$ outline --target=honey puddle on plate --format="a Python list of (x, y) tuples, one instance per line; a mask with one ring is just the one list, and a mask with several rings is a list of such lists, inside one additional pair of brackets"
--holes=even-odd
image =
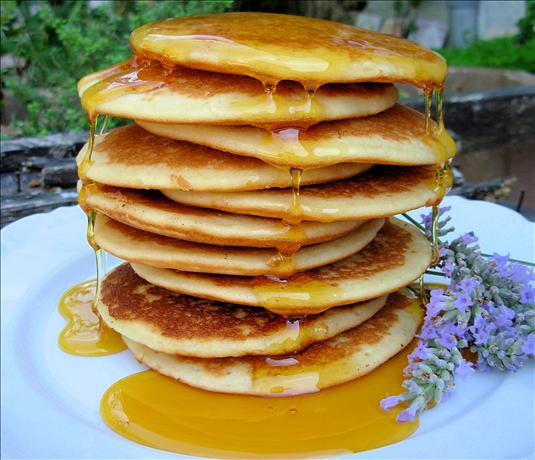
[(113, 384), (102, 397), (100, 409), (102, 418), (112, 430), (131, 440), (151, 447), (189, 455), (223, 458), (297, 458), (340, 455), (372, 449), (399, 442), (412, 434), (418, 426), (418, 422), (400, 423), (395, 422), (396, 410), (386, 414), (378, 404), (387, 395), (400, 394), (403, 376), (402, 371), (407, 363), (408, 348), (368, 375), (348, 383), (312, 394), (279, 398), (271, 398), (215, 393), (193, 388), (149, 370), (129, 376)]
[(82, 356), (98, 356), (112, 354), (127, 349), (119, 334), (105, 325), (100, 319), (93, 307), (96, 287), (96, 280), (90, 280), (78, 284), (72, 287), (64, 293), (59, 302), (58, 307), (60, 313), (68, 322), (67, 326), (63, 329), (59, 336), (58, 341), (60, 348), (67, 353)]

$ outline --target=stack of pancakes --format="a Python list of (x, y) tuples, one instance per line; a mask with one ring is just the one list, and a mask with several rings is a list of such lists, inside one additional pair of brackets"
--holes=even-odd
[(138, 28), (132, 35), (133, 60), (84, 77), (78, 85), (83, 105), (95, 125), (98, 113), (132, 119), (136, 123), (96, 136), (79, 154), (83, 207), (89, 214), (93, 245), (128, 261), (106, 275), (96, 304), (103, 321), (120, 333), (137, 359), (153, 369), (191, 385), (215, 391), (267, 395), (283, 395), (309, 392), (351, 380), (372, 370), (404, 348), (413, 338), (422, 315), (406, 286), (419, 277), (431, 263), (432, 253), (428, 239), (416, 228), (392, 215), (439, 202), (449, 181), (443, 167), (455, 151), (442, 125), (409, 108), (396, 104), (397, 91), (392, 82), (411, 82), (429, 91), (441, 87), (447, 69), (441, 57), (410, 42), (322, 20), (269, 14), (232, 13), (212, 16), (164, 20)]

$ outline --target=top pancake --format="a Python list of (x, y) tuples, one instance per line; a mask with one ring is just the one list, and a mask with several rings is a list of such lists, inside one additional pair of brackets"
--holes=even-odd
[(347, 82), (380, 81), (412, 83), (419, 86), (441, 84), (445, 79), (447, 68), (445, 60), (439, 55), (410, 41), (353, 27), (339, 23), (306, 17), (260, 13), (226, 13), (208, 16), (175, 18), (158, 21), (140, 27), (132, 33), (130, 40), (134, 53), (145, 58), (157, 60), (168, 66), (179, 65), (218, 72), (251, 76), (273, 83), (283, 80), (302, 81), (309, 88), (329, 82)]
[(241, 125), (245, 124), (279, 126), (308, 126), (321, 121), (365, 116), (378, 113), (393, 106), (397, 98), (397, 91), (393, 85), (376, 83), (334, 84), (321, 86), (312, 98), (298, 82), (284, 81), (279, 84), (275, 93), (267, 93), (261, 82), (251, 77), (216, 73), (182, 67), (166, 70), (156, 62), (142, 63), (132, 60), (84, 77), (78, 82), (78, 90), (83, 108), (93, 117), (96, 113), (126, 118), (165, 123), (203, 123), (229, 125)]

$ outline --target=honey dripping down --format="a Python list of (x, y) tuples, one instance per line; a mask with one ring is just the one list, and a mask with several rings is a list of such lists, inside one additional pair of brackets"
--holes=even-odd
[(124, 350), (126, 347), (119, 334), (105, 325), (94, 310), (94, 303), (97, 281), (91, 280), (77, 284), (65, 292), (58, 303), (58, 309), (60, 313), (68, 322), (67, 326), (63, 329), (58, 338), (59, 347), (66, 353), (81, 356), (99, 356), (111, 354)]
[[(87, 207), (87, 193), (98, 193), (98, 185), (88, 180), (85, 174), (92, 161), (91, 157), (93, 150), (98, 120), (98, 115), (90, 119), (90, 128), (88, 144), (85, 154), (79, 166), (79, 175), (82, 182), (78, 198), (80, 206), (87, 215), (88, 219), (86, 233), (88, 243), (95, 253), (97, 279), (77, 284), (65, 292), (59, 301), (58, 308), (59, 312), (67, 321), (67, 326), (63, 329), (58, 338), (59, 347), (66, 353), (82, 356), (100, 356), (114, 353), (124, 350), (126, 347), (119, 334), (106, 326), (101, 320), (96, 308), (96, 303), (100, 295), (101, 282), (106, 270), (106, 256), (96, 242), (94, 230), (96, 211)], [(106, 119), (103, 128), (104, 130), (107, 123)]]
[(384, 397), (402, 392), (403, 372), (411, 346), (369, 374), (350, 382), (306, 395), (272, 398), (216, 393), (190, 387), (150, 370), (129, 376), (113, 384), (103, 396), (100, 406), (101, 415), (105, 423), (114, 431), (131, 440), (151, 447), (187, 455), (221, 458), (298, 458), (335, 456), (373, 449), (399, 442), (411, 435), (418, 428), (418, 421), (397, 424), (395, 418), (400, 409), (394, 409), (387, 413), (380, 408), (379, 403)]
[[(288, 230), (285, 235), (288, 243), (279, 246), (277, 254), (270, 260), (270, 264), (274, 267), (276, 273), (282, 276), (288, 276), (294, 273), (295, 269), (295, 260), (294, 255), (296, 251), (300, 249), (301, 243), (305, 236), (303, 231), (299, 226), (302, 221), (302, 211), (299, 194), (303, 170), (299, 168), (290, 167), (289, 172), (291, 180), (292, 196), (292, 201), (289, 207), (287, 216), (284, 220), (284, 224), (289, 225)], [(264, 91), (272, 101), (276, 94), (277, 83), (269, 80), (260, 81), (264, 87)], [(291, 128), (284, 128), (277, 131), (288, 133), (292, 136), (299, 136), (299, 129)], [(305, 111), (310, 112), (312, 107), (312, 96), (306, 91), (308, 104)], [(277, 130), (273, 130), (271, 135), (276, 134)], [(282, 154), (285, 155), (285, 149)]]
[(322, 305), (332, 305), (335, 300), (342, 295), (341, 289), (335, 284), (330, 284), (329, 282), (312, 278), (305, 273), (297, 273), (287, 278), (281, 278), (273, 276), (258, 276), (254, 277), (252, 283), (253, 289), (258, 305), (274, 313), (284, 316), (294, 315), (319, 313), (323, 310)]
[[(295, 253), (300, 247), (305, 236), (303, 231), (299, 225), (302, 221), (303, 214), (300, 199), (300, 187), (303, 170), (299, 168), (290, 168), (292, 188), (292, 202), (284, 222), (290, 226), (286, 236), (294, 239), (295, 245), (286, 245), (284, 249), (279, 248), (277, 255), (271, 261), (277, 276), (258, 276), (253, 279), (253, 288), (259, 305), (273, 312), (285, 315), (288, 308), (295, 310), (301, 309), (305, 312), (311, 308), (311, 299), (316, 303), (324, 301), (330, 302), (339, 295), (339, 288), (323, 281), (306, 279), (301, 275), (292, 276), (295, 272)], [(282, 131), (293, 136), (299, 136), (300, 129), (289, 128)]]
[(94, 230), (96, 215), (96, 211), (87, 206), (87, 194), (93, 192), (98, 192), (98, 185), (87, 178), (87, 171), (92, 163), (92, 155), (94, 147), (99, 116), (89, 114), (89, 120), (90, 124), (89, 137), (86, 150), (78, 168), (78, 173), (82, 184), (78, 196), (78, 202), (83, 211), (86, 213), (88, 219), (87, 224), (86, 236), (88, 243), (95, 253), (97, 278), (96, 287), (95, 302), (98, 301), (100, 290), (101, 278), (103, 274), (102, 265), (102, 251), (95, 240)]
[[(81, 94), (81, 104), (91, 118), (96, 115), (103, 104), (118, 97), (132, 93), (145, 93), (159, 89), (167, 85), (171, 86), (182, 79), (191, 80), (192, 74), (197, 78), (202, 79), (205, 71), (194, 70), (176, 65), (167, 66), (158, 61), (135, 56), (129, 60), (114, 66), (102, 73), (95, 79), (82, 79), (79, 87)], [(285, 82), (293, 93), (292, 97), (285, 96), (277, 93), (278, 82), (257, 80), (258, 84), (262, 85), (264, 90), (243, 100), (233, 102), (233, 108), (248, 111), (253, 107), (258, 110), (278, 115), (282, 118), (291, 119), (297, 114), (305, 114), (302, 126), (308, 126), (320, 119), (324, 111), (323, 106), (313, 97), (315, 90), (305, 90), (300, 97), (293, 83)], [(228, 108), (215, 105), (210, 108), (215, 113), (227, 114)], [(204, 72), (200, 76), (197, 72)]]
[[(439, 213), (439, 205), (446, 194), (452, 186), (452, 175), (450, 167), (450, 160), (443, 158), (444, 161), (437, 165), (435, 173), (434, 184), (434, 190), (436, 194), (436, 198), (432, 206), (431, 240), (432, 254), (432, 259), (430, 263), (430, 267), (437, 265), (440, 259), (439, 248), (439, 229), (438, 225)], [(426, 135), (433, 135), (437, 137), (441, 137), (449, 141), (449, 137), (445, 131), (443, 111), (443, 84), (434, 88), (430, 86), (425, 86), (423, 90), (424, 98), (425, 116), (425, 129)], [(431, 127), (433, 95), (436, 97), (436, 126)], [(422, 296), (425, 296), (422, 285), (420, 291)], [(423, 284), (423, 275), (419, 283)]]
[(114, 66), (101, 76), (100, 80), (91, 82), (90, 86), (81, 94), (81, 103), (83, 107), (89, 115), (90, 121), (97, 116), (99, 105), (121, 95), (136, 92), (145, 92), (159, 88), (172, 81), (172, 72), (167, 68), (157, 62), (134, 57), (129, 60)]

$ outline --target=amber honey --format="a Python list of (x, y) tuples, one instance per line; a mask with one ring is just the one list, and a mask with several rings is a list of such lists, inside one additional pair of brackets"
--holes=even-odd
[(150, 370), (126, 377), (112, 385), (103, 396), (100, 409), (104, 421), (111, 429), (133, 441), (152, 447), (189, 455), (223, 458), (298, 458), (347, 454), (380, 447), (398, 442), (410, 436), (417, 428), (419, 422), (397, 423), (395, 418), (398, 411), (384, 412), (379, 406), (380, 400), (388, 395), (399, 394), (408, 352), (404, 351), (371, 373), (354, 381), (312, 394), (280, 398), (271, 398), (214, 393), (190, 387)]
[(278, 314), (285, 315), (289, 308), (293, 312), (302, 310), (305, 314), (311, 312), (311, 304), (317, 305), (320, 304), (332, 305), (337, 297), (343, 294), (338, 286), (321, 280), (311, 279), (302, 273), (288, 279), (284, 279), (268, 276), (258, 276), (253, 279), (253, 288), (257, 299), (258, 305)]
[[(333, 136), (329, 139), (322, 139), (320, 147), (314, 139), (310, 139), (308, 132), (313, 131), (306, 127), (294, 127), (290, 128), (263, 129), (263, 135), (259, 136), (259, 142), (269, 149), (277, 148), (279, 151), (270, 158), (264, 159), (275, 166), (299, 164), (302, 170), (324, 164), (331, 158), (341, 158), (350, 156), (350, 152), (353, 145), (353, 140), (348, 141), (345, 136)], [(428, 145), (435, 156), (435, 164), (439, 165), (448, 161), (455, 148), (454, 141), (444, 128), (442, 106), (442, 90), (433, 91), (429, 90), (425, 95), (426, 104), (425, 127), (422, 133), (417, 135), (419, 139)], [(431, 123), (432, 94), (436, 94), (437, 106), (437, 125)]]
[(119, 334), (105, 325), (101, 320), (94, 307), (95, 294), (97, 287), (96, 279), (77, 284), (65, 292), (59, 301), (58, 308), (61, 315), (67, 320), (68, 324), (61, 332), (58, 339), (59, 346), (64, 352), (80, 356), (98, 356), (112, 354), (124, 350), (126, 347)]

